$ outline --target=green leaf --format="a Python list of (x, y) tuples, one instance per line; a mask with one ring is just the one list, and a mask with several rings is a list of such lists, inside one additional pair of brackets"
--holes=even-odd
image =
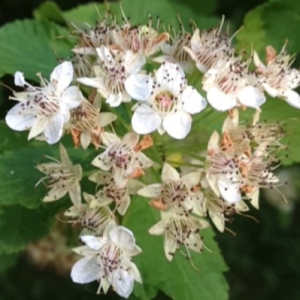
[(0, 254), (4, 253), (9, 254), (15, 253), (23, 250), (30, 242), (38, 240), (43, 236), (48, 233), (55, 220), (54, 214), (57, 213), (59, 206), (56, 204), (47, 204), (37, 209), (33, 210), (20, 206), (10, 206), (1, 208), (0, 235)]
[(181, 2), (176, 2), (165, 0), (147, 0), (143, 1), (139, 0), (123, 0), (120, 7), (120, 3), (110, 3), (97, 5), (93, 4), (83, 5), (64, 13), (65, 19), (76, 24), (85, 23), (92, 25), (99, 19), (97, 8), (102, 16), (104, 16), (107, 10), (111, 13), (116, 15), (118, 20), (122, 20), (121, 6), (126, 16), (132, 21), (132, 24), (146, 24), (148, 21), (149, 12), (154, 18), (154, 25), (156, 22), (156, 15), (167, 25), (171, 25), (176, 28), (178, 28), (178, 15), (183, 22), (187, 30), (191, 19), (195, 21), (201, 28), (209, 28), (219, 23), (220, 19), (210, 16), (206, 16), (200, 15), (197, 10), (193, 9)]
[(14, 266), (16, 264), (19, 257), (20, 256), (19, 253), (15, 253), (17, 254), (4, 254), (0, 255), (0, 273), (2, 273)]
[(172, 262), (168, 262), (164, 255), (163, 242), (162, 236), (150, 236), (147, 230), (159, 220), (158, 214), (154, 209), (150, 207), (146, 200), (136, 196), (123, 221), (123, 225), (132, 230), (136, 238), (137, 243), (144, 251), (133, 259), (141, 273), (143, 280), (143, 285), (135, 284), (134, 294), (141, 299), (152, 299), (158, 291), (161, 291), (175, 300), (219, 300), (228, 299), (228, 287), (223, 274), (227, 269), (214, 238), (213, 230), (209, 229), (203, 230), (204, 241), (206, 246), (213, 251), (211, 253), (205, 250), (203, 254), (191, 253), (193, 262), (199, 270), (197, 271), (193, 268), (189, 260), (179, 253), (176, 254)]
[(264, 49), (267, 45), (271, 45), (278, 51), (281, 49), (285, 41), (288, 40), (288, 50), (292, 53), (300, 53), (300, 46), (298, 41), (299, 35), (300, 17), (299, 19), (300, 11), (300, 2), (297, 0), (293, 0), (281, 1), (277, 0), (270, 3), (266, 3), (256, 8), (247, 14), (245, 18), (243, 28), (237, 36), (238, 43), (240, 48), (246, 48), (250, 49), (252, 45), (255, 50), (262, 54)]
[(36, 74), (40, 72), (46, 77), (48, 78), (54, 67), (58, 64), (57, 57), (66, 57), (70, 56), (71, 43), (67, 38), (70, 36), (69, 32), (64, 28), (44, 20), (27, 20), (10, 23), (0, 28), (0, 77), (6, 74), (13, 74), (18, 70), (24, 73), (26, 78), (30, 79), (37, 80)]
[(37, 8), (33, 13), (35, 18), (38, 19), (45, 19), (49, 21), (53, 21), (54, 23), (61, 24), (65, 24), (65, 20), (59, 7), (55, 2), (50, 1), (46, 1)]
[[(46, 155), (59, 159), (58, 146), (51, 146), (43, 144), (40, 147), (17, 149), (13, 151), (7, 151), (0, 155), (0, 176), (1, 180), (0, 185), (0, 205), (9, 205), (20, 204), (28, 208), (34, 208), (40, 205), (47, 191), (45, 187), (41, 184), (35, 188), (36, 184), (44, 175), (34, 167), (39, 163), (49, 162), (49, 159), (42, 158)], [(74, 149), (74, 147), (69, 147), (67, 150), (73, 163), (77, 163), (86, 164), (83, 170), (87, 170), (92, 160), (96, 155), (92, 149), (90, 150)]]

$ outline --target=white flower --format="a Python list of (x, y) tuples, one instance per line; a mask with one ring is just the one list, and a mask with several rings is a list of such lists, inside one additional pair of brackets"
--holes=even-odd
[(153, 59), (153, 61), (160, 63), (168, 62), (173, 63), (178, 63), (186, 73), (192, 73), (194, 68), (194, 64), (190, 56), (184, 48), (191, 45), (191, 37), (190, 33), (186, 32), (182, 24), (181, 23), (180, 32), (173, 37), (171, 35), (171, 41), (168, 42), (162, 45), (161, 49), (164, 54)]
[(135, 243), (135, 239), (131, 231), (122, 226), (118, 226), (106, 232), (103, 237), (85, 236), (81, 237), (82, 241), (86, 243), (86, 246), (82, 246), (74, 249), (75, 252), (85, 257), (76, 262), (71, 271), (71, 277), (74, 282), (83, 284), (98, 280), (100, 285), (97, 293), (100, 293), (101, 289), (106, 293), (111, 285), (117, 294), (124, 298), (128, 298), (132, 292), (135, 280), (141, 284), (142, 280), (140, 274), (135, 264), (131, 261), (131, 257), (138, 254), (142, 251)]
[(257, 71), (260, 75), (260, 82), (266, 92), (272, 97), (278, 97), (283, 99), (292, 106), (299, 109), (300, 107), (300, 97), (298, 93), (292, 90), (300, 86), (300, 71), (296, 69), (291, 69), (291, 64), (293, 63), (294, 57), (287, 54), (286, 47), (286, 43), (277, 56), (275, 50), (270, 46), (266, 47), (267, 57), (267, 65), (264, 65), (259, 58), (256, 52), (254, 52), (254, 62), (257, 67)]
[[(115, 182), (118, 187), (124, 186), (124, 181), (128, 182), (127, 179), (134, 178), (138, 177), (144, 174), (143, 169), (149, 168), (153, 165), (153, 161), (146, 156), (141, 151), (140, 145), (142, 144), (143, 140), (139, 143), (139, 135), (135, 133), (131, 132), (126, 134), (122, 140), (114, 134), (105, 132), (101, 135), (103, 143), (107, 148), (104, 152), (97, 156), (92, 162), (93, 165), (103, 170), (108, 171), (112, 169), (112, 173), (114, 177)], [(150, 144), (146, 145), (144, 149), (152, 145)]]
[(191, 57), (196, 63), (196, 67), (203, 73), (207, 72), (218, 60), (223, 60), (227, 56), (232, 55), (234, 51), (231, 47), (231, 43), (232, 37), (230, 38), (226, 35), (221, 32), (224, 21), (223, 19), (220, 26), (211, 30), (207, 31), (203, 30), (200, 34), (200, 29), (196, 28), (190, 41), (190, 45), (184, 47), (184, 49)]
[(152, 198), (153, 200), (149, 203), (163, 211), (172, 211), (180, 215), (186, 215), (190, 213), (194, 213), (201, 216), (203, 214), (200, 207), (200, 203), (202, 194), (197, 193), (199, 189), (200, 179), (201, 172), (191, 172), (181, 177), (177, 171), (167, 163), (165, 163), (162, 172), (162, 184), (154, 184), (144, 187), (138, 191), (138, 194), (144, 197)]
[(136, 194), (138, 190), (144, 186), (141, 182), (133, 179), (125, 180), (121, 186), (118, 187), (112, 174), (100, 172), (96, 172), (88, 178), (90, 180), (96, 183), (101, 186), (100, 190), (96, 193), (95, 197), (99, 203), (109, 204), (113, 202), (116, 204), (115, 210), (116, 209), (120, 215), (124, 215), (129, 207), (131, 199), (130, 198), (130, 194)]
[(116, 119), (115, 115), (109, 112), (104, 112), (100, 113), (101, 102), (99, 98), (95, 97), (93, 104), (84, 98), (83, 102), (77, 108), (70, 110), (71, 118), (69, 122), (68, 127), (70, 130), (73, 138), (73, 142), (77, 148), (80, 144), (85, 150), (91, 142), (96, 148), (96, 149), (100, 147), (101, 141), (101, 135), (103, 128), (112, 122)]
[(130, 75), (138, 72), (146, 61), (143, 55), (139, 53), (134, 53), (129, 50), (122, 54), (112, 55), (108, 48), (103, 46), (99, 48), (96, 48), (99, 60), (99, 65), (94, 66), (94, 72), (96, 77), (92, 78), (86, 77), (78, 78), (77, 81), (85, 85), (93, 87), (106, 99), (106, 101), (110, 106), (115, 107), (119, 106), (123, 102), (129, 102), (131, 99), (124, 87), (124, 82)]
[(82, 94), (76, 86), (69, 86), (73, 78), (73, 68), (71, 62), (63, 62), (55, 68), (51, 74), (49, 83), (39, 75), (42, 87), (35, 87), (26, 82), (21, 72), (15, 72), (15, 84), (19, 86), (25, 87), (25, 92), (20, 93), (16, 93), (10, 98), (20, 102), (9, 111), (6, 117), (6, 122), (9, 127), (18, 131), (22, 131), (30, 129), (28, 140), (44, 133), (46, 140), (49, 144), (54, 144), (61, 138), (63, 131), (63, 126), (70, 120), (70, 109), (77, 107), (82, 102)]
[(115, 216), (108, 206), (109, 201), (100, 201), (94, 196), (87, 193), (83, 193), (83, 196), (86, 202), (87, 203), (82, 203), (78, 206), (73, 206), (68, 209), (64, 214), (65, 216), (73, 218), (69, 222), (75, 224), (80, 224), (83, 228), (82, 235), (92, 234), (98, 236), (102, 236), (104, 232), (107, 228), (111, 228), (111, 226), (116, 226)]
[(206, 178), (211, 188), (217, 196), (221, 196), (226, 201), (229, 203), (234, 204), (241, 200), (240, 183), (240, 177), (241, 177), (237, 162), (236, 163), (235, 157), (223, 151), (219, 147), (220, 138), (217, 132), (214, 132), (211, 137), (208, 144), (208, 150), (205, 169), (206, 169)]
[(223, 111), (231, 110), (235, 107), (245, 106), (246, 107), (251, 107), (257, 109), (265, 102), (265, 96), (259, 88), (256, 76), (248, 71), (250, 60), (246, 61), (242, 61), (241, 58), (235, 57), (217, 61), (205, 74), (203, 80), (203, 88), (207, 93), (207, 100), (216, 110)]
[(49, 191), (42, 201), (47, 202), (51, 202), (60, 199), (68, 193), (73, 204), (78, 207), (81, 205), (81, 190), (79, 182), (82, 177), (82, 169), (80, 164), (73, 165), (68, 155), (66, 150), (62, 144), (59, 145), (60, 152), (60, 156), (61, 162), (55, 159), (47, 156), (47, 158), (51, 159), (53, 162), (46, 163), (37, 165), (37, 169), (47, 176), (38, 181), (37, 186), (41, 181), (50, 180), (46, 185)]
[(210, 225), (205, 221), (192, 216), (181, 216), (171, 211), (167, 212), (161, 211), (161, 221), (160, 221), (149, 229), (149, 233), (153, 235), (159, 235), (164, 234), (164, 245), (165, 255), (170, 262), (173, 258), (177, 249), (179, 249), (181, 245), (184, 246), (187, 252), (187, 257), (190, 258), (189, 249), (201, 253), (203, 250), (203, 242), (201, 237), (199, 234), (200, 230), (208, 227)]
[(132, 75), (125, 81), (125, 87), (130, 96), (141, 102), (134, 106), (134, 113), (132, 119), (132, 124), (134, 131), (140, 134), (147, 134), (157, 130), (161, 135), (166, 131), (172, 137), (178, 139), (182, 139), (186, 137), (191, 128), (192, 119), (190, 114), (200, 113), (206, 106), (206, 100), (192, 87), (187, 85), (184, 72), (178, 64), (169, 63), (165, 63), (155, 72), (154, 76), (142, 74)]

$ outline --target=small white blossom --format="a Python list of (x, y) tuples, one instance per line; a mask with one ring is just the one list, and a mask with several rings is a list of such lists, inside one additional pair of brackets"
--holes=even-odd
[(109, 204), (114, 202), (116, 206), (115, 208), (120, 215), (124, 215), (129, 207), (131, 201), (130, 196), (132, 194), (136, 194), (138, 190), (144, 186), (141, 182), (133, 179), (125, 180), (123, 181), (121, 186), (117, 185), (114, 178), (112, 174), (108, 173), (98, 172), (90, 176), (88, 179), (98, 184), (96, 186), (101, 186), (100, 190), (96, 193), (95, 197), (99, 203)]
[(218, 61), (205, 73), (203, 80), (203, 88), (207, 93), (207, 100), (216, 110), (223, 111), (231, 110), (235, 107), (251, 107), (257, 109), (265, 102), (265, 97), (258, 84), (258, 80), (255, 75), (249, 72), (248, 68), (250, 61), (243, 61), (238, 56)]
[(94, 72), (96, 77), (93, 78), (87, 77), (78, 78), (77, 81), (85, 85), (96, 88), (100, 95), (102, 95), (110, 106), (115, 107), (119, 106), (123, 102), (129, 102), (131, 99), (124, 87), (124, 82), (130, 75), (138, 72), (146, 61), (143, 55), (139, 53), (135, 53), (129, 50), (122, 54), (112, 55), (108, 48), (103, 46), (96, 49), (99, 61), (99, 65), (94, 66)]
[(70, 110), (71, 118), (68, 125), (68, 128), (71, 132), (75, 146), (77, 147), (81, 145), (85, 149), (92, 143), (96, 148), (96, 149), (100, 147), (101, 141), (101, 135), (103, 128), (112, 122), (116, 119), (115, 115), (109, 112), (104, 112), (100, 113), (101, 102), (99, 98), (95, 97), (93, 104), (89, 101), (85, 99), (83, 101), (77, 108)]
[(83, 228), (82, 235), (92, 234), (96, 236), (102, 236), (106, 229), (116, 225), (115, 217), (113, 213), (107, 204), (109, 204), (109, 201), (100, 201), (94, 196), (84, 192), (83, 197), (86, 203), (82, 203), (78, 206), (72, 206), (63, 214), (67, 217), (73, 218), (67, 222), (75, 224), (80, 224)]
[(128, 298), (132, 292), (135, 280), (141, 284), (142, 280), (140, 274), (135, 264), (131, 261), (131, 257), (141, 253), (141, 249), (135, 244), (135, 239), (131, 231), (121, 226), (119, 226), (105, 232), (104, 237), (85, 236), (81, 236), (82, 241), (86, 243), (86, 246), (82, 246), (74, 249), (75, 252), (84, 256), (73, 267), (71, 273), (71, 277), (74, 282), (84, 284), (97, 280), (100, 284), (97, 293), (100, 293), (101, 289), (106, 293), (111, 285), (117, 294), (124, 298)]
[[(122, 140), (115, 134), (103, 132), (102, 139), (103, 143), (106, 147), (106, 150), (95, 158), (92, 162), (93, 165), (103, 170), (108, 171), (112, 169), (112, 174), (113, 174), (116, 185), (120, 187), (124, 186), (124, 181), (128, 182), (127, 179), (134, 178), (138, 177), (144, 174), (143, 169), (149, 168), (153, 165), (153, 161), (149, 159), (146, 155), (142, 153), (142, 146), (143, 139), (139, 144), (139, 135), (135, 133), (131, 132), (126, 134)], [(152, 146), (150, 145), (146, 145), (145, 148)]]
[(292, 106), (296, 108), (300, 109), (300, 97), (298, 93), (292, 90), (300, 86), (300, 71), (296, 69), (291, 68), (291, 63), (292, 65), (294, 59), (293, 56), (288, 55), (286, 49), (286, 43), (277, 56), (275, 50), (270, 46), (266, 47), (267, 57), (267, 65), (264, 65), (259, 58), (256, 52), (254, 52), (254, 62), (257, 68), (257, 72), (259, 73), (260, 82), (266, 92), (272, 97), (278, 97), (283, 99)]
[(42, 87), (35, 87), (26, 82), (21, 72), (15, 72), (15, 84), (25, 88), (25, 92), (16, 93), (10, 98), (20, 102), (9, 111), (6, 117), (6, 122), (9, 127), (17, 131), (22, 131), (30, 129), (28, 140), (43, 134), (49, 144), (53, 144), (60, 140), (63, 133), (63, 126), (70, 120), (70, 109), (79, 106), (83, 98), (79, 89), (75, 86), (69, 86), (73, 78), (73, 68), (71, 62), (63, 62), (55, 68), (51, 74), (49, 82), (39, 75)]
[(153, 235), (160, 235), (164, 234), (164, 248), (166, 257), (170, 262), (173, 258), (177, 249), (179, 249), (181, 245), (184, 246), (187, 252), (187, 257), (190, 257), (188, 249), (201, 253), (203, 250), (203, 242), (201, 237), (199, 234), (200, 230), (208, 227), (210, 225), (205, 221), (192, 216), (181, 216), (177, 214), (172, 211), (166, 211), (168, 212), (161, 211), (161, 220), (159, 222), (149, 229), (149, 233)]
[(231, 42), (232, 38), (230, 38), (225, 34), (221, 32), (224, 20), (223, 18), (221, 25), (208, 31), (204, 30), (201, 32), (197, 27), (194, 32), (189, 45), (184, 46), (184, 49), (196, 63), (196, 67), (203, 73), (206, 73), (218, 60), (222, 60), (228, 56), (232, 55), (234, 51), (231, 46)]
[(53, 161), (53, 162), (46, 163), (37, 165), (37, 169), (46, 175), (46, 177), (42, 178), (36, 185), (45, 180), (49, 180), (46, 185), (49, 191), (42, 201), (47, 202), (51, 202), (60, 199), (68, 193), (73, 204), (78, 207), (81, 205), (81, 190), (79, 182), (82, 177), (82, 169), (80, 164), (73, 165), (68, 155), (66, 150), (62, 144), (59, 145), (60, 153), (60, 161), (50, 157), (47, 157)]
[(162, 172), (162, 184), (153, 184), (144, 187), (138, 191), (138, 194), (145, 197), (154, 199), (149, 203), (163, 211), (172, 211), (180, 215), (186, 215), (190, 213), (194, 213), (201, 216), (203, 214), (200, 207), (200, 203), (202, 194), (197, 193), (199, 189), (200, 179), (201, 172), (191, 172), (181, 177), (177, 171), (167, 163), (165, 163)]
[(166, 131), (172, 137), (178, 139), (184, 139), (190, 131), (192, 121), (191, 114), (200, 113), (206, 106), (206, 101), (193, 87), (187, 85), (184, 72), (178, 64), (169, 63), (165, 63), (155, 72), (154, 76), (142, 74), (132, 75), (125, 81), (125, 87), (130, 96), (140, 102), (134, 106), (134, 113), (132, 119), (132, 124), (134, 131), (140, 134), (147, 134), (157, 130), (161, 135)]

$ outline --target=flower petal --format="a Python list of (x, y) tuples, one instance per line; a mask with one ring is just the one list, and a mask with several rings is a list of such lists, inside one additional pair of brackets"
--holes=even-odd
[(121, 248), (129, 251), (133, 250), (135, 245), (135, 240), (134, 236), (132, 232), (126, 228), (122, 226), (119, 226), (114, 228), (109, 232), (109, 236), (113, 243), (114, 243)]
[(179, 111), (175, 113), (170, 115), (166, 116), (163, 121), (163, 126), (167, 133), (172, 137), (176, 139), (184, 139), (190, 131), (191, 127), (192, 120), (190, 115), (182, 111)]
[(178, 181), (180, 180), (180, 176), (176, 169), (171, 166), (167, 163), (164, 163), (162, 171), (162, 175), (161, 175), (163, 183), (164, 182), (174, 181)]
[(133, 290), (134, 284), (134, 277), (130, 273), (125, 270), (121, 269), (116, 269), (118, 270), (113, 271), (112, 275), (109, 281), (116, 292), (116, 293), (122, 297), (127, 298), (129, 297)]
[(211, 106), (217, 110), (220, 111), (224, 111), (229, 110), (235, 107), (237, 103), (236, 102), (236, 98), (233, 96), (228, 95), (222, 92), (222, 91), (215, 87), (211, 88), (207, 91), (207, 99)]
[(83, 100), (83, 97), (80, 91), (77, 86), (70, 86), (64, 91), (61, 97), (61, 103), (63, 106), (63, 108), (70, 109), (72, 109), (78, 107)]
[(105, 243), (106, 242), (105, 239), (93, 236), (94, 235), (83, 235), (80, 237), (83, 242), (90, 248), (97, 251), (101, 249)]
[(35, 116), (32, 114), (24, 114), (24, 109), (23, 111), (24, 103), (19, 103), (14, 106), (14, 107), (10, 109), (5, 119), (8, 126), (12, 129), (18, 131), (22, 131), (30, 129), (33, 125), (36, 120)]
[(289, 91), (284, 92), (283, 96), (287, 103), (294, 107), (298, 109), (300, 109), (300, 97), (298, 93), (292, 90), (287, 90)]
[(141, 101), (145, 101), (149, 99), (150, 99), (153, 84), (153, 80), (150, 76), (143, 74), (133, 74), (128, 77), (125, 82), (124, 85), (127, 92), (133, 99)]
[(263, 93), (258, 89), (251, 86), (247, 86), (238, 93), (238, 96), (240, 103), (248, 107), (251, 107), (257, 109), (266, 101), (266, 99)]
[(37, 136), (43, 132), (44, 132), (45, 129), (49, 121), (49, 119), (45, 117), (38, 117), (37, 119), (36, 117), (34, 124), (32, 126), (28, 136), (28, 140), (29, 140)]
[(24, 74), (22, 72), (18, 71), (16, 71), (14, 75), (14, 83), (15, 85), (20, 87), (24, 87), (24, 86), (26, 83), (24, 76)]
[(81, 203), (81, 187), (79, 183), (80, 182), (77, 182), (73, 184), (73, 185), (69, 190), (69, 195), (72, 202), (76, 207), (80, 207)]
[(96, 259), (93, 257), (84, 257), (75, 263), (71, 271), (71, 277), (73, 281), (74, 282), (82, 284), (88, 283), (94, 281), (98, 279), (99, 269)]
[(183, 70), (180, 65), (172, 63), (167, 62), (160, 66), (160, 68), (156, 71), (155, 76), (156, 80), (161, 86), (166, 88), (171, 92), (177, 96), (182, 88), (182, 84), (185, 83), (185, 75)]
[(51, 74), (50, 79), (51, 83), (55, 86), (58, 93), (62, 92), (69, 86), (73, 79), (73, 66), (71, 62), (67, 61), (65, 61), (56, 67)]
[(239, 184), (233, 183), (232, 183), (224, 178), (219, 178), (217, 182), (219, 190), (221, 195), (227, 203), (234, 204), (240, 201), (241, 199), (241, 194), (239, 190)]
[(48, 143), (49, 144), (53, 144), (59, 141), (61, 137), (63, 132), (64, 116), (60, 114), (56, 114), (52, 119), (50, 119), (44, 131), (45, 136)]
[(205, 99), (200, 95), (196, 89), (191, 86), (187, 86), (184, 90), (181, 97), (181, 100), (183, 104), (183, 108), (185, 112), (192, 114), (198, 113), (204, 109), (207, 105), (207, 103)]
[(138, 190), (137, 194), (144, 197), (149, 198), (154, 198), (158, 197), (161, 193), (161, 184), (153, 184), (146, 186)]
[(154, 131), (159, 127), (161, 123), (161, 119), (160, 116), (147, 105), (141, 105), (136, 109), (133, 115), (131, 123), (134, 131), (139, 134), (146, 134), (150, 133)]

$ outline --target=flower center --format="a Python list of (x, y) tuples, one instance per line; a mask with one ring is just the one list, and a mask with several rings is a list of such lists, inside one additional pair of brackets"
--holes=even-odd
[(176, 108), (177, 104), (177, 98), (169, 91), (163, 91), (157, 94), (156, 94), (153, 101), (156, 109), (161, 112), (170, 112), (174, 110)]

